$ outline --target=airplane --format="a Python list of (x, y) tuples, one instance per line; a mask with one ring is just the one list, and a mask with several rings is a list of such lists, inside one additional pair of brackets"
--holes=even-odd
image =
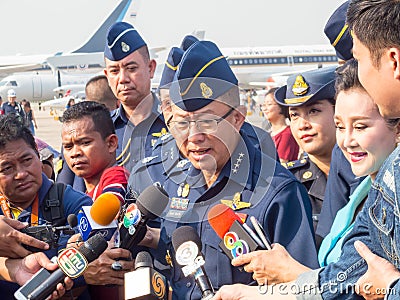
[[(4, 56), (0, 57), (0, 74), (11, 73), (14, 71), (19, 71), (34, 70), (34, 71), (10, 75), (4, 78), (0, 82), (0, 95), (3, 99), (7, 99), (7, 91), (12, 88), (16, 91), (18, 99), (26, 99), (32, 102), (36, 102), (48, 99), (52, 99), (55, 94), (53, 90), (57, 87), (64, 90), (69, 89), (62, 86), (67, 85), (76, 84), (83, 85), (99, 71), (103, 68), (104, 37), (105, 37), (109, 27), (114, 23), (123, 20), (133, 0), (122, 0), (84, 45), (69, 53), (64, 53), (60, 52), (53, 55), (45, 54), (41, 55), (21, 56)], [(62, 69), (70, 70), (71, 66), (74, 67), (78, 66), (78, 71), (74, 72), (66, 72)]]
[(330, 45), (320, 44), (322, 45), (297, 45), (291, 46), (269, 47), (239, 48), (222, 48), (221, 51), (227, 58), (228, 62), (238, 79), (240, 86), (244, 88), (257, 88), (270, 87), (282, 85), (287, 77), (295, 73), (331, 65), (338, 65), (338, 60), (334, 48)]
[[(338, 60), (334, 48), (330, 45), (320, 44), (322, 45), (301, 45), (269, 47), (258, 47), (250, 48), (246, 47), (234, 48), (221, 48), (222, 55), (225, 55), (228, 62), (239, 81), (239, 86), (243, 89), (247, 90), (252, 89), (267, 89), (285, 84), (287, 77), (295, 73), (331, 65), (338, 65)], [(157, 67), (155, 75), (152, 84), (152, 89), (157, 88), (165, 63), (161, 63)]]

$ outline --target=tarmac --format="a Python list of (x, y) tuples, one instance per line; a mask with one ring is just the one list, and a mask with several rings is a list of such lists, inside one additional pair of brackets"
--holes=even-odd
[[(61, 130), (62, 124), (59, 120), (59, 117), (63, 115), (61, 110), (57, 110), (56, 113), (51, 114), (49, 109), (39, 111), (37, 103), (32, 106), (33, 108), (38, 127), (35, 131), (35, 135), (52, 146), (56, 150), (60, 151), (61, 147)], [(260, 114), (258, 108), (254, 113), (250, 114), (248, 113), (246, 120), (252, 124), (261, 127), (262, 122), (264, 118)]]

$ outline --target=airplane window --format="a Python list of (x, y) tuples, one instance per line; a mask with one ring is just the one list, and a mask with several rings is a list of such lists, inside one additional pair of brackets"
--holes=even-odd
[(243, 64), (243, 61), (241, 60), (239, 60), (239, 64)]
[(11, 86), (18, 86), (16, 81), (10, 81)]
[(244, 59), (244, 64), (248, 64), (248, 60), (246, 59)]
[(7, 81), (0, 81), (0, 86), (5, 86), (6, 82)]
[(277, 59), (275, 57), (273, 60), (274, 63), (277, 63)]
[(253, 59), (249, 59), (249, 64), (253, 64)]

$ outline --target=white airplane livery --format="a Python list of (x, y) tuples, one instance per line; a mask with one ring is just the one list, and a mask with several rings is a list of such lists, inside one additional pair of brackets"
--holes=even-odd
[[(84, 45), (69, 53), (58, 53), (54, 55), (45, 54), (41, 55), (19, 56), (6, 56), (0, 57), (0, 75), (15, 72), (31, 70), (30, 72), (19, 73), (5, 77), (0, 82), (0, 95), (3, 99), (7, 99), (7, 91), (12, 88), (16, 91), (18, 99), (26, 99), (34, 102), (53, 98), (56, 94), (54, 91), (57, 87), (64, 91), (63, 85), (81, 85), (80, 90), (82, 90), (82, 86), (102, 68), (104, 45), (105, 37), (109, 27), (114, 23), (123, 20), (127, 14), (128, 10), (132, 3), (132, 0), (122, 0), (105, 20), (97, 30), (88, 40)], [(71, 67), (79, 69), (75, 72), (66, 72), (62, 69), (71, 69)], [(130, 16), (137, 14), (130, 12)], [(79, 90), (72, 90), (73, 94)], [(92, 69), (96, 70), (89, 72)]]
[(298, 72), (318, 68), (329, 65), (338, 65), (338, 60), (334, 48), (330, 45), (297, 45), (293, 46), (269, 47), (239, 48), (222, 48), (221, 51), (227, 58), (229, 64), (238, 78), (240, 85), (245, 88), (267, 87), (274, 84), (275, 81)]

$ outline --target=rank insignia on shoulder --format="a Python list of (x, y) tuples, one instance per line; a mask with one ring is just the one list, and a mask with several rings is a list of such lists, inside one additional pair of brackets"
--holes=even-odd
[(152, 136), (157, 137), (161, 137), (167, 134), (168, 134), (168, 132), (166, 128), (162, 128), (160, 132), (158, 132), (152, 133)]
[(151, 157), (146, 157), (142, 159), (142, 163), (146, 164), (147, 163), (158, 157), (159, 156), (149, 156)]
[(227, 200), (223, 199), (222, 198), (221, 203), (226, 205), (232, 209), (234, 210), (238, 210), (246, 208), (249, 208), (251, 205), (251, 203), (241, 201), (241, 195), (238, 191), (238, 193), (235, 193), (232, 200)]
[(307, 171), (303, 173), (302, 177), (303, 179), (307, 179), (311, 178), (313, 174), (312, 173), (311, 171)]
[(171, 136), (171, 134), (170, 133), (166, 133), (166, 134), (161, 136), (161, 140), (163, 141)]
[(61, 159), (57, 162), (56, 167), (56, 171), (57, 175), (62, 169), (63, 165), (63, 160)]
[(301, 167), (308, 163), (306, 158), (302, 158), (304, 159), (292, 161), (284, 163), (281, 163), (282, 166), (289, 170)]
[(176, 166), (179, 168), (183, 168), (189, 161), (188, 159), (184, 159), (184, 160), (179, 161)]

